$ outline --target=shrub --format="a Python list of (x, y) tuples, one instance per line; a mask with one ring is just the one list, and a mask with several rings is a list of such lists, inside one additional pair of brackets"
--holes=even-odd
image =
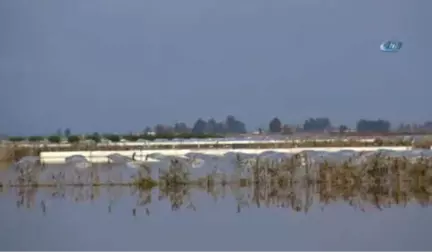
[(57, 135), (52, 135), (48, 137), (48, 141), (52, 143), (60, 143), (61, 141), (61, 137)]
[(43, 141), (44, 139), (44, 137), (40, 136), (31, 136), (27, 139), (31, 142), (36, 142)]
[(95, 133), (91, 135), (87, 135), (85, 138), (85, 139), (90, 140), (91, 140), (97, 143), (101, 142), (101, 136), (97, 133)]
[(124, 139), (128, 141), (135, 142), (139, 139), (139, 136), (133, 135), (124, 135), (123, 138)]
[(154, 141), (152, 140), (156, 139), (154, 135), (144, 134), (142, 136), (141, 134), (139, 138), (142, 139), (144, 139), (150, 141)]
[(78, 143), (80, 141), (80, 137), (76, 135), (72, 135), (67, 138), (67, 139), (69, 143)]
[(174, 134), (166, 133), (162, 134), (158, 134), (154, 137), (157, 139), (166, 139), (171, 140), (176, 137)]
[(109, 134), (110, 135), (105, 135), (104, 137), (109, 140), (113, 142), (119, 142), (121, 139), (119, 135)]
[(24, 137), (16, 136), (11, 136), (13, 137), (9, 137), (8, 140), (13, 142), (17, 142), (24, 141), (25, 139)]

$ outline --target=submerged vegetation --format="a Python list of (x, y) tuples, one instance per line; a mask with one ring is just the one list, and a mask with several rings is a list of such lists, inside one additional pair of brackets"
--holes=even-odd
[(342, 200), (357, 208), (364, 209), (366, 204), (380, 209), (393, 204), (400, 204), (404, 205), (413, 200), (425, 206), (430, 204), (432, 192), (432, 158), (422, 156), (415, 158), (385, 156), (382, 152), (370, 155), (362, 154), (342, 161), (309, 159), (306, 155), (295, 155), (290, 158), (278, 159), (252, 158), (246, 159), (239, 156), (234, 160), (235, 165), (232, 171), (223, 173), (216, 167), (203, 176), (194, 176), (193, 171), (182, 163), (172, 159), (166, 168), (156, 170), (149, 166), (144, 165), (134, 170), (128, 170), (123, 166), (94, 166), (87, 169), (77, 169), (72, 167), (52, 168), (36, 166), (13, 167), (13, 174), (5, 182), (5, 175), (1, 176), (4, 191), (16, 190), (20, 198), (16, 205), (28, 204), (24, 198), (33, 195), (39, 190), (47, 190), (51, 192), (52, 197), (66, 197), (71, 190), (75, 201), (94, 200), (99, 195), (101, 190), (117, 190), (113, 188), (128, 188), (139, 197), (139, 206), (147, 206), (151, 201), (152, 190), (159, 190), (159, 200), (168, 198), (174, 211), (184, 206), (195, 210), (190, 194), (194, 191), (203, 190), (216, 199), (222, 197), (229, 191), (237, 199), (238, 211), (251, 204), (267, 206), (273, 205), (291, 208), (296, 211), (308, 211), (314, 201), (329, 205), (333, 201)]
[[(376, 185), (396, 181), (402, 183), (406, 182), (424, 185), (432, 182), (432, 157), (423, 156), (412, 158), (386, 156), (384, 153), (360, 153), (343, 161), (322, 159), (309, 159), (306, 153), (297, 154), (290, 157), (275, 159), (262, 157), (244, 158), (237, 154), (232, 171), (223, 173), (216, 165), (205, 176), (197, 177), (187, 163), (181, 162), (174, 158), (170, 159), (169, 163), (165, 169), (158, 168), (156, 176), (152, 165), (142, 164), (135, 169), (126, 168), (122, 165), (95, 165), (88, 168), (67, 166), (61, 169), (57, 168), (47, 169), (47, 166), (28, 163), (18, 163), (11, 168), (7, 185), (12, 186), (56, 186), (71, 185), (86, 186), (123, 185), (136, 186), (144, 189), (148, 189), (157, 186), (162, 187), (185, 186), (203, 186), (236, 184), (248, 186), (253, 185), (285, 186), (299, 183), (326, 184), (346, 187), (364, 185)], [(117, 174), (115, 179), (106, 176), (108, 174)], [(122, 174), (127, 171), (129, 179), (125, 179)], [(1, 181), (6, 184), (4, 176)], [(105, 182), (100, 178), (105, 177)]]

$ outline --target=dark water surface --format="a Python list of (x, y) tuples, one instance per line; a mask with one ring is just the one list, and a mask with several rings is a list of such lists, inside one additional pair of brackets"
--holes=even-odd
[(432, 250), (432, 209), (427, 207), (430, 201), (430, 196), (423, 196), (424, 199), (389, 197), (366, 193), (351, 197), (351, 203), (342, 197), (327, 198), (305, 189), (297, 190), (295, 194), (287, 195), (258, 194), (255, 189), (220, 187), (209, 193), (200, 189), (180, 190), (176, 192), (164, 193), (156, 189), (149, 192), (137, 191), (128, 187), (72, 187), (60, 189), (48, 188), (31, 189), (1, 188), (0, 199), (0, 249), (5, 250)]

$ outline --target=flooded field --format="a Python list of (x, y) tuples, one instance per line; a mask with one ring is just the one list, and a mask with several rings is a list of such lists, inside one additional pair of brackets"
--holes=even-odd
[(42, 166), (31, 162), (32, 158), (0, 170), (0, 212), (1, 220), (0, 249), (5, 250), (360, 250), (432, 250), (432, 241), (429, 234), (432, 230), (432, 210), (428, 207), (432, 201), (432, 164), (429, 152), (412, 152), (408, 153), (308, 153), (300, 155), (284, 156), (274, 153), (259, 156), (229, 155), (219, 158), (202, 156), (179, 160), (168, 157), (157, 157), (162, 161), (154, 164), (136, 164), (129, 162), (93, 165), (79, 159), (71, 160), (67, 164), (54, 166)]

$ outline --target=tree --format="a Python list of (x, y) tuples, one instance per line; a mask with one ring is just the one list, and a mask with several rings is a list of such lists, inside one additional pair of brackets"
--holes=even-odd
[(57, 135), (52, 135), (48, 137), (48, 141), (52, 143), (60, 143), (61, 141), (61, 136)]
[(218, 124), (215, 119), (212, 118), (207, 121), (205, 129), (205, 133), (215, 133), (217, 130)]
[(95, 132), (91, 135), (86, 136), (86, 138), (87, 140), (91, 140), (97, 143), (101, 142), (101, 137), (99, 133)]
[(80, 141), (80, 137), (76, 135), (70, 135), (68, 138), (68, 142), (71, 143), (78, 143)]
[(69, 137), (71, 134), (71, 130), (68, 128), (67, 127), (64, 131), (64, 135), (65, 137)]
[(136, 142), (139, 138), (139, 136), (131, 134), (127, 134), (129, 135), (124, 135), (123, 138), (124, 139), (131, 142)]
[(276, 117), (272, 119), (269, 124), (269, 131), (273, 133), (280, 133), (282, 129), (282, 124), (280, 120)]
[(203, 121), (200, 117), (195, 123), (192, 129), (192, 133), (195, 134), (204, 134), (207, 126), (207, 124), (204, 120)]
[(151, 131), (152, 133), (152, 131), (151, 127), (147, 126), (143, 131), (144, 134), (149, 134)]
[(339, 133), (343, 134), (344, 133), (348, 130), (348, 127), (345, 125), (340, 125), (339, 128)]
[(12, 142), (17, 142), (24, 141), (25, 139), (24, 137), (16, 136), (12, 136), (7, 139)]
[(188, 133), (190, 131), (187, 125), (185, 124), (187, 123), (179, 122), (177, 123), (175, 123), (174, 128), (175, 133), (180, 133), (180, 134), (184, 133)]
[(119, 142), (121, 140), (119, 135), (110, 134), (108, 135), (103, 136), (110, 141), (113, 142)]
[(172, 134), (173, 132), (173, 128), (171, 126), (167, 126), (162, 124), (157, 124), (154, 128), (154, 132), (158, 135), (168, 134)]
[(234, 116), (230, 115), (226, 117), (225, 124), (227, 129), (227, 133), (233, 133), (242, 134), (247, 132), (246, 127), (244, 123), (236, 119)]
[(357, 124), (356, 128), (358, 132), (368, 132), (385, 133), (390, 131), (391, 123), (388, 121), (380, 119), (376, 120), (370, 120), (362, 119), (357, 122)]
[(311, 118), (305, 121), (303, 125), (304, 132), (305, 131), (324, 131), (330, 128), (331, 128), (331, 123), (329, 118), (325, 118), (324, 117), (320, 118)]
[(44, 140), (44, 137), (40, 136), (31, 136), (27, 139), (31, 142), (39, 142)]

